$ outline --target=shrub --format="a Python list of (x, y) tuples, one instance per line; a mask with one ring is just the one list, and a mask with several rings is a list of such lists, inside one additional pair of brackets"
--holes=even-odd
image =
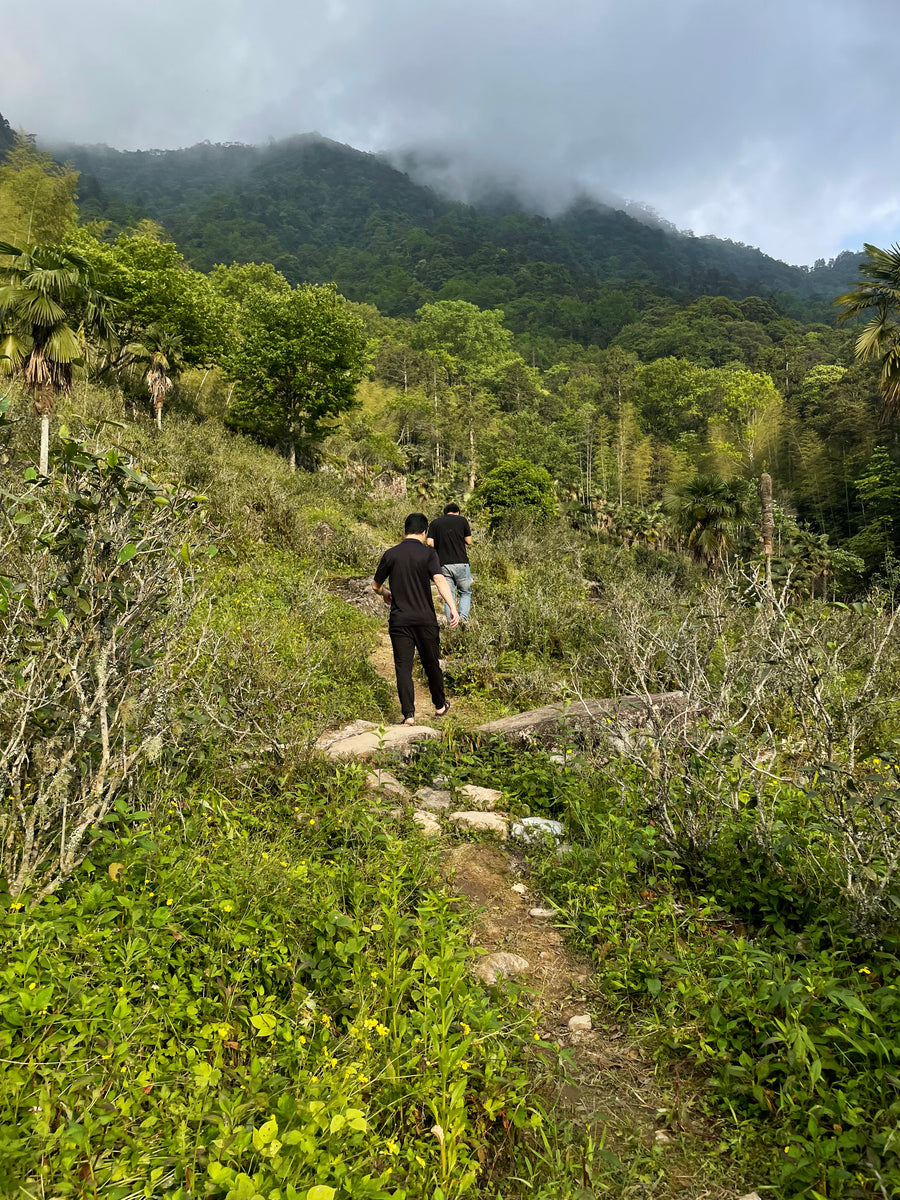
[(119, 798), (127, 796), (140, 761), (158, 754), (170, 725), (175, 640), (191, 613), (194, 570), (191, 543), (198, 524), (186, 499), (158, 487), (123, 462), (114, 450), (98, 456), (73, 439), (62, 437), (54, 461), (55, 478), (40, 478), (28, 467), (16, 491), (4, 494), (0, 531), (0, 671), (0, 869), (13, 896), (30, 887), (41, 897), (55, 890), (86, 854), (95, 830)]
[(494, 529), (505, 519), (514, 514), (519, 518), (540, 526), (546, 524), (556, 512), (556, 501), (552, 480), (545, 468), (536, 466), (520, 458), (512, 458), (501, 462), (489, 472), (475, 493), (474, 500), (485, 508), (488, 514), (490, 527)]

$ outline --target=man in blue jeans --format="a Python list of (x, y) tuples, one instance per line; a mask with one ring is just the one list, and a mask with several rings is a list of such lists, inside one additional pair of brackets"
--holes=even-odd
[[(460, 621), (465, 625), (468, 621), (471, 603), (471, 568), (469, 563), (467, 547), (472, 546), (472, 532), (468, 521), (460, 513), (459, 505), (452, 502), (445, 506), (443, 516), (432, 522), (428, 530), (427, 544), (435, 549), (439, 559), (443, 575), (447, 578), (454, 598), (457, 602)], [(450, 623), (450, 609), (445, 603), (445, 612)]]

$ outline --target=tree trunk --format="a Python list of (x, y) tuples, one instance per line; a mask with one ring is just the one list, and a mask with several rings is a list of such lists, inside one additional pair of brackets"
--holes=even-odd
[(49, 448), (50, 414), (45, 414), (41, 416), (41, 428), (39, 462), (39, 470), (42, 475), (47, 475), (49, 468)]
[(773, 589), (771, 563), (774, 546), (774, 522), (772, 492), (772, 481), (770, 475), (765, 472), (760, 476), (759, 487), (762, 513), (761, 524), (761, 533), (765, 558), (765, 580), (767, 590), (771, 593)]
[(292, 472), (296, 472), (296, 444), (293, 437), (289, 440), (288, 447), (288, 458), (289, 468)]
[(470, 462), (469, 465), (469, 493), (474, 492), (476, 476), (475, 459), (474, 429), (470, 425), (469, 432)]
[(160, 401), (156, 406), (156, 423), (157, 427), (161, 432), (162, 426), (162, 402)]

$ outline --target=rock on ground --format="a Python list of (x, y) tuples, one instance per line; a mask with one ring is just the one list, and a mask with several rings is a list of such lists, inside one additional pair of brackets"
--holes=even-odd
[(549, 837), (558, 842), (564, 834), (564, 827), (559, 821), (540, 817), (526, 817), (514, 823), (510, 831), (511, 837), (529, 844), (540, 844)]
[(556, 910), (545, 908), (537, 907), (529, 910), (529, 916), (536, 919), (549, 919), (556, 916)]
[(366, 783), (369, 790), (394, 798), (401, 799), (408, 799), (408, 791), (404, 786), (391, 772), (384, 770), (369, 771), (366, 778)]
[(418, 810), (412, 813), (413, 819), (419, 827), (424, 836), (430, 838), (441, 836), (441, 829), (440, 822), (429, 812)]
[(502, 798), (502, 792), (495, 789), (468, 784), (459, 788), (459, 797), (468, 804), (471, 809), (490, 811), (494, 809)]
[(530, 965), (528, 960), (519, 955), (508, 952), (499, 951), (487, 955), (479, 960), (473, 968), (473, 975), (482, 982), (489, 986), (494, 985), (501, 975), (508, 978), (516, 976), (528, 971)]
[(415, 800), (420, 808), (435, 811), (448, 811), (452, 804), (452, 796), (450, 791), (428, 787), (421, 787), (415, 793)]
[(504, 841), (508, 835), (508, 817), (498, 813), (485, 813), (478, 811), (461, 811), (450, 814), (449, 820), (459, 828), (482, 832), (488, 832), (496, 834)]
[(363, 759), (381, 751), (394, 752), (409, 755), (417, 742), (440, 738), (439, 730), (426, 726), (413, 726), (399, 725), (380, 728), (371, 722), (356, 722), (337, 732), (324, 735), (316, 742), (316, 748), (332, 759), (356, 758)]
[(589, 1032), (592, 1028), (592, 1020), (589, 1014), (576, 1014), (571, 1017), (567, 1023), (570, 1031), (575, 1032)]

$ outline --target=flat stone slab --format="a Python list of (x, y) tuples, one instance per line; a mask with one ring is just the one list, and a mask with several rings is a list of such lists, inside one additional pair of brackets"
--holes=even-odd
[(419, 808), (437, 812), (449, 810), (452, 805), (452, 796), (450, 791), (428, 787), (422, 787), (415, 792), (414, 799)]
[(470, 784), (466, 784), (459, 788), (460, 799), (466, 802), (471, 808), (486, 811), (493, 811), (502, 798), (503, 793), (499, 790)]
[(666, 693), (653, 694), (648, 698), (637, 696), (625, 696), (617, 699), (579, 700), (568, 705), (562, 704), (550, 705), (486, 723), (478, 727), (476, 732), (516, 740), (552, 740), (562, 727), (584, 730), (605, 722), (627, 723), (631, 726), (646, 726), (656, 719), (673, 720), (683, 716), (694, 705), (683, 691)]
[(504, 840), (508, 837), (508, 819), (505, 815), (497, 813), (487, 813), (479, 811), (458, 811), (450, 814), (449, 820), (459, 828), (480, 832), (489, 832), (495, 834)]
[(315, 747), (332, 759), (342, 759), (349, 758), (364, 759), (382, 750), (389, 752), (411, 753), (412, 747), (418, 742), (440, 738), (440, 732), (432, 727), (398, 725), (381, 728), (370, 722), (356, 722), (337, 733), (323, 735), (317, 742)]
[(536, 919), (546, 920), (554, 918), (557, 914), (556, 910), (547, 908), (536, 907), (529, 910), (529, 916)]

